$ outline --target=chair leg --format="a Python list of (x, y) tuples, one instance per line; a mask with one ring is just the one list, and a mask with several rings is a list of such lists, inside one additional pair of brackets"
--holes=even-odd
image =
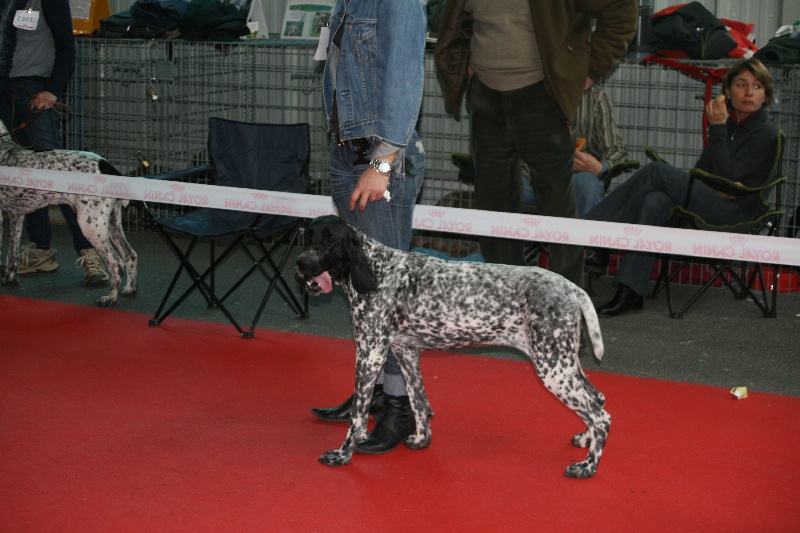
[[(185, 252), (182, 252), (175, 242), (167, 235), (165, 230), (159, 226), (159, 230), (165, 238), (168, 244), (180, 261), (179, 267), (159, 307), (154, 316), (148, 323), (152, 326), (158, 326), (197, 288), (210, 307), (218, 308), (242, 336), (246, 338), (246, 333), (223, 303), (215, 294), (210, 285), (204, 279), (212, 274), (217, 264), (223, 259), (225, 255), (212, 260), (212, 264), (201, 274), (189, 261), (197, 241), (197, 237), (193, 238)], [(185, 270), (193, 282), (173, 303), (166, 311), (163, 310), (173, 292), (178, 280)]]
[[(768, 290), (767, 285), (763, 272), (764, 265), (756, 264), (747, 278), (739, 277), (739, 282), (742, 288), (742, 294), (744, 298), (749, 297), (759, 308), (766, 318), (777, 318), (777, 298), (779, 290), (780, 276), (780, 268), (776, 265), (766, 265), (766, 268), (772, 269), (773, 275), (772, 284)], [(760, 298), (755, 294), (751, 288), (757, 280), (760, 286)]]

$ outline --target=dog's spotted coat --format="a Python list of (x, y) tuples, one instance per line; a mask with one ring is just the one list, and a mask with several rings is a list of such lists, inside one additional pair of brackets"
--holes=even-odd
[[(19, 283), (18, 272), (19, 247), (23, 228), (24, 216), (48, 205), (68, 204), (75, 210), (82, 232), (108, 266), (110, 278), (110, 292), (96, 301), (99, 306), (114, 305), (119, 294), (130, 295), (136, 293), (137, 256), (125, 237), (121, 219), (122, 201), (114, 198), (73, 194), (0, 185), (0, 217), (4, 211), (8, 214), (10, 222), (10, 238), (4, 285), (15, 285)], [(66, 150), (35, 152), (22, 148), (13, 142), (4, 125), (0, 121), (0, 166), (84, 172), (88, 173), (119, 175), (118, 171), (106, 160), (94, 153)], [(119, 289), (123, 273), (127, 276), (124, 289)], [(0, 231), (0, 248), (2, 244), (2, 235)]]
[(597, 359), (603, 356), (603, 345), (597, 316), (590, 299), (584, 291), (561, 276), (544, 269), (480, 263), (445, 261), (422, 254), (401, 252), (378, 243), (334, 216), (314, 220), (306, 233), (307, 245), (297, 260), (297, 277), (311, 294), (319, 294), (325, 285), (317, 281), (327, 277), (343, 287), (350, 303), (357, 352), (355, 401), (349, 428), (343, 445), (322, 455), (319, 461), (334, 466), (349, 464), (355, 447), (366, 435), (368, 410), (374, 386), (390, 345), (400, 364), (416, 421), (416, 430), (404, 443), (411, 449), (428, 447), (431, 437), (429, 418), (430, 408), (420, 372), (418, 350), (438, 350), (474, 345), (502, 345), (516, 348), (529, 356), (544, 385), (580, 417), (588, 429), (572, 438), (573, 445), (590, 448), (586, 460), (569, 466), (565, 471), (568, 477), (586, 478), (595, 474), (610, 427), (610, 416), (604, 409), (605, 398), (589, 381), (579, 362), (581, 322), (583, 316)]

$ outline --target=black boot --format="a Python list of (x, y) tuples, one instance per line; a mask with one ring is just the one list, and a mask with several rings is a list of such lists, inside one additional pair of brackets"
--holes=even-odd
[(596, 310), (599, 316), (608, 317), (617, 316), (628, 311), (638, 311), (643, 309), (644, 298), (629, 287), (625, 285), (620, 285), (613, 299), (607, 304), (597, 307)]
[[(338, 406), (330, 408), (312, 408), (311, 411), (318, 419), (328, 422), (346, 422), (350, 421), (351, 411), (355, 397), (351, 395), (348, 399)], [(369, 410), (369, 414), (376, 415), (382, 412), (384, 404), (384, 398), (383, 385), (377, 384), (374, 389)]]
[(356, 448), (357, 452), (365, 454), (381, 454), (391, 452), (412, 433), (414, 425), (414, 418), (408, 396), (395, 396), (385, 395), (383, 412), (377, 421), (374, 427), (365, 440), (360, 442)]
[(605, 274), (608, 267), (610, 256), (609, 252), (604, 249), (596, 249), (588, 248), (585, 253), (585, 270), (591, 273)]

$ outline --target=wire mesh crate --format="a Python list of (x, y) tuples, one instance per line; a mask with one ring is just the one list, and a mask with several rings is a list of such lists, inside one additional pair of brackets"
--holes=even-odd
[[(72, 113), (66, 129), (67, 148), (95, 151), (105, 156), (125, 174), (137, 175), (183, 168), (206, 161), (207, 119), (213, 116), (245, 121), (279, 123), (309, 122), (312, 148), (310, 169), (315, 194), (330, 195), (328, 172), (329, 141), (322, 102), (321, 63), (313, 60), (314, 47), (303, 43), (284, 43), (279, 41), (230, 43), (79, 39), (76, 67), (67, 97)], [(651, 146), (674, 165), (688, 170), (696, 161), (702, 148), (703, 83), (674, 69), (624, 60), (605, 82), (630, 158), (646, 163), (645, 148)], [(424, 96), (418, 127), (427, 153), (426, 178), (419, 204), (473, 207), (473, 184), (462, 182), (451, 154), (469, 152), (469, 118), (464, 108), (459, 122), (446, 113), (432, 54), (425, 56)], [(770, 67), (776, 82), (777, 100), (769, 109), (772, 116), (788, 136), (783, 167), (790, 180), (785, 190), (786, 234), (796, 234), (800, 225), (800, 140), (800, 67), (796, 66)], [(463, 238), (450, 234), (440, 234), (443, 253), (456, 254), (464, 248)], [(134, 209), (128, 223), (130, 231), (140, 226)], [(164, 204), (164, 215), (182, 209)], [(623, 174), (612, 187), (627, 178)]]

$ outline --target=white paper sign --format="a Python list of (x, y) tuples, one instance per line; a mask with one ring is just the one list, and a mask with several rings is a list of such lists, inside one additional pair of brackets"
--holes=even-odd
[(317, 61), (323, 61), (327, 59), (327, 48), (329, 40), (330, 26), (326, 26), (322, 28), (320, 33), (319, 42), (316, 50), (313, 59)]

